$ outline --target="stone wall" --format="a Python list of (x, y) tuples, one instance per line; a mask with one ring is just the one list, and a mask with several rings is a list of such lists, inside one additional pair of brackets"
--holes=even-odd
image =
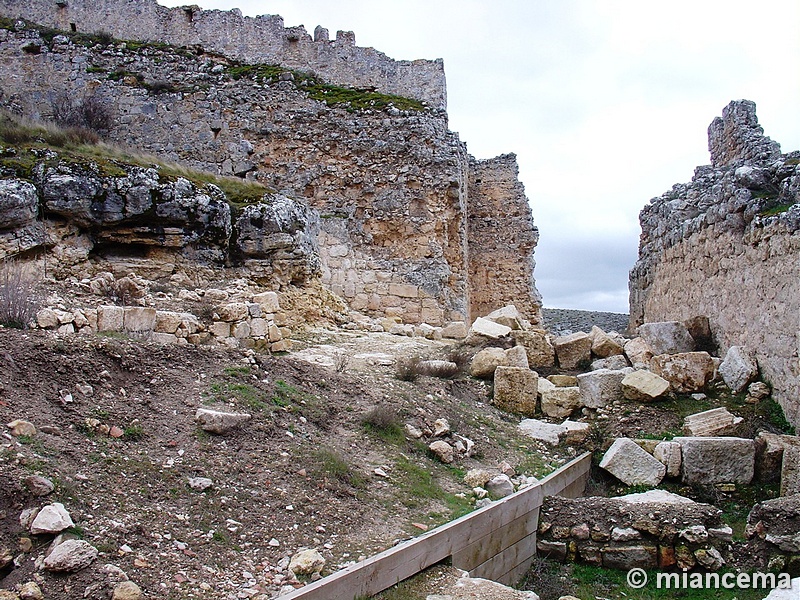
[[(470, 157), (458, 136), (447, 129), (447, 115), (442, 111), (403, 111), (391, 106), (381, 110), (358, 110), (326, 105), (307, 96), (300, 82), (233, 77), (224, 57), (193, 54), (160, 47), (128, 48), (122, 43), (86, 48), (61, 35), (46, 43), (34, 29), (0, 30), (0, 105), (19, 113), (45, 119), (52, 117), (52, 100), (60, 90), (77, 100), (87, 97), (101, 98), (114, 113), (113, 125), (106, 135), (111, 140), (197, 169), (256, 180), (291, 197), (302, 199), (320, 214), (318, 241), (323, 282), (355, 308), (373, 316), (394, 316), (405, 322), (439, 324), (470, 319), (469, 293), (480, 299), (486, 282), (493, 291), (482, 298), (481, 312), (515, 302), (533, 320), (538, 319), (539, 296), (532, 284), (532, 255), (537, 237), (512, 158), (498, 158), (497, 185), (469, 186)], [(471, 283), (469, 244), (480, 244), (479, 252), (495, 261), (508, 260), (508, 266), (496, 265), (495, 280)], [(473, 205), (477, 214), (490, 220), (469, 220)], [(473, 222), (479, 231), (472, 238), (467, 231)], [(501, 229), (504, 236), (490, 235), (492, 226)], [(22, 50), (36, 45), (37, 53)]]
[(254, 18), (244, 17), (237, 8), (230, 11), (202, 10), (195, 5), (169, 9), (157, 4), (155, 0), (73, 0), (58, 2), (51, 0), (0, 0), (0, 14), (13, 18), (22, 18), (57, 29), (90, 33), (105, 32), (119, 39), (161, 42), (179, 46), (195, 46), (249, 63), (277, 64), (312, 73), (330, 81), (359, 88), (373, 88), (386, 93), (414, 98), (425, 102), (434, 108), (446, 108), (446, 89), (443, 62), (439, 60), (396, 61), (372, 48), (356, 47), (354, 33), (338, 31), (335, 40), (329, 40), (328, 31), (318, 26), (312, 39), (302, 26), (285, 28), (283, 18), (277, 15), (265, 15)]
[(800, 425), (800, 393), (798, 351), (800, 344), (800, 161), (800, 151), (780, 155), (779, 146), (764, 135), (757, 123), (754, 103), (747, 101), (732, 102), (709, 127), (709, 145), (714, 165), (697, 168), (691, 183), (675, 185), (671, 191), (653, 200), (639, 214), (642, 228), (638, 260), (630, 275), (631, 328), (645, 322), (686, 319), (696, 315), (707, 315), (716, 342), (723, 353), (732, 345), (742, 346), (756, 355), (762, 377), (769, 382), (789, 421)]
[[(471, 160), (470, 165), (469, 192), (470, 199), (468, 233), (470, 289), (470, 305), (472, 317), (484, 316), (501, 306), (507, 297), (516, 298), (515, 306), (535, 324), (541, 323), (540, 307), (541, 300), (535, 287), (533, 275), (534, 268), (533, 251), (538, 242), (538, 229), (534, 226), (530, 207), (522, 184), (518, 178), (518, 167), (515, 154), (508, 154), (487, 160)], [(503, 282), (501, 287), (496, 282)]]

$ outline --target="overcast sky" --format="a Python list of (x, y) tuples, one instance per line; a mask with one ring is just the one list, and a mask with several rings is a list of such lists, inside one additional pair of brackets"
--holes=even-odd
[[(517, 153), (520, 171), (540, 234), (535, 277), (546, 307), (628, 312), (627, 278), (638, 251), (638, 212), (650, 199), (691, 178), (695, 166), (708, 164), (707, 127), (732, 99), (755, 100), (760, 124), (785, 152), (800, 149), (800, 2), (793, 0), (672, 0), (663, 3), (640, 0), (303, 0), (195, 0), (205, 9), (240, 8), (245, 15), (280, 14), (288, 26), (303, 25), (311, 33), (317, 24), (329, 29), (333, 39), (336, 30), (354, 30), (358, 46), (371, 46), (396, 59), (443, 58), (447, 79), (450, 128), (459, 133), (472, 155), (483, 159), (510, 152)], [(174, 6), (188, 3), (160, 0), (161, 5)]]

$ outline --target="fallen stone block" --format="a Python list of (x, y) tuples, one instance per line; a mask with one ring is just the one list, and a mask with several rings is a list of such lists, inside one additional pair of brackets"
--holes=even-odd
[(786, 496), (800, 494), (800, 444), (787, 444), (784, 449), (781, 472), (781, 481), (780, 496)]
[(512, 330), (524, 330), (529, 327), (529, 323), (514, 305), (509, 305), (491, 312), (485, 318), (494, 322), (508, 327)]
[(503, 363), (504, 366), (508, 366), (529, 369), (529, 365), (526, 352), (524, 348), (520, 346), (516, 346), (509, 349), (505, 350), (505, 359)]
[(748, 484), (753, 480), (755, 457), (755, 442), (751, 439), (728, 437), (678, 437), (672, 440), (680, 444), (682, 456), (682, 482), (689, 484), (704, 484), (731, 483)]
[(657, 444), (653, 452), (654, 457), (666, 466), (666, 477), (679, 477), (682, 461), (681, 448), (679, 443), (672, 441), (662, 441)]
[(589, 364), (591, 359), (591, 339), (585, 332), (578, 332), (570, 335), (558, 337), (553, 342), (553, 344), (560, 367), (564, 369), (577, 369)]
[(86, 541), (77, 539), (69, 539), (57, 545), (52, 551), (44, 560), (44, 568), (49, 571), (70, 573), (79, 571), (89, 566), (97, 557), (99, 553), (97, 549), (92, 546)]
[(155, 330), (157, 312), (154, 308), (140, 307), (125, 307), (123, 321), (123, 329), (128, 332), (149, 332)]
[(719, 372), (726, 384), (734, 393), (738, 393), (744, 390), (758, 375), (758, 367), (755, 358), (743, 348), (739, 346), (731, 346), (728, 350), (724, 359), (719, 366)]
[(654, 355), (667, 354), (673, 354), (691, 352), (695, 349), (695, 343), (688, 330), (683, 323), (672, 321), (666, 322), (646, 323), (638, 327), (638, 334), (650, 347)]
[(495, 370), (493, 404), (502, 410), (527, 416), (535, 415), (538, 387), (538, 373), (527, 368), (500, 366)]
[(656, 489), (641, 493), (637, 493), (616, 497), (614, 499), (624, 501), (633, 504), (647, 504), (651, 503), (668, 504), (695, 504), (694, 500), (665, 490)]
[(605, 358), (597, 359), (591, 363), (590, 368), (592, 370), (598, 370), (602, 369), (617, 370), (629, 367), (627, 359), (622, 353)]
[(544, 421), (533, 419), (524, 419), (518, 427), (521, 433), (537, 440), (556, 446), (561, 442), (561, 438), (566, 434), (567, 429), (563, 425), (557, 424), (552, 424)]
[(637, 337), (625, 343), (624, 348), (624, 352), (633, 367), (638, 369), (645, 368), (649, 368), (650, 362), (654, 355), (653, 351), (643, 338)]
[(222, 412), (203, 408), (199, 408), (195, 415), (195, 420), (202, 430), (217, 434), (223, 434), (239, 427), (251, 419), (251, 415), (246, 413), (236, 413)]
[(653, 372), (670, 382), (671, 388), (678, 393), (692, 393), (702, 391), (712, 379), (715, 371), (715, 366), (712, 357), (706, 352), (689, 352), (673, 354), (661, 354), (653, 357), (651, 361), (651, 368)]
[(618, 438), (604, 455), (599, 466), (607, 471), (628, 485), (643, 485), (656, 486), (661, 482), (666, 472), (666, 466), (649, 454), (632, 440), (628, 438)]
[(473, 323), (467, 336), (467, 342), (476, 341), (480, 338), (495, 340), (508, 336), (512, 330), (510, 327), (495, 322), (479, 316)]
[(590, 424), (584, 422), (572, 421), (567, 419), (562, 424), (566, 432), (561, 437), (562, 442), (568, 445), (575, 445), (583, 443), (589, 435), (590, 429)]
[(622, 379), (621, 384), (622, 395), (627, 399), (635, 401), (650, 402), (662, 397), (670, 390), (670, 382), (652, 372), (644, 370), (638, 370), (629, 373)]
[(631, 369), (613, 370), (601, 369), (581, 374), (577, 376), (581, 405), (590, 408), (600, 408), (605, 406), (609, 403), (622, 398), (622, 381)]
[(576, 376), (559, 374), (554, 375), (549, 375), (546, 379), (558, 387), (574, 387), (578, 385), (577, 378)]
[(560, 418), (564, 418), (569, 416), (581, 406), (581, 399), (579, 387), (554, 387), (552, 389), (541, 391), (541, 409), (544, 414), (551, 417)]
[(683, 431), (686, 435), (694, 437), (709, 437), (733, 435), (743, 421), (743, 418), (735, 416), (724, 407), (720, 407), (689, 415), (684, 420)]
[(445, 339), (463, 339), (467, 337), (468, 332), (466, 324), (462, 321), (457, 321), (448, 323), (442, 328), (442, 337)]
[(524, 348), (526, 352), (530, 368), (551, 367), (555, 365), (555, 350), (547, 334), (544, 330), (535, 329), (528, 331), (512, 331), (512, 336), (516, 343)]
[(624, 350), (622, 346), (618, 343), (599, 327), (593, 326), (589, 334), (592, 341), (591, 349), (591, 353), (598, 358), (605, 358), (617, 355), (622, 355)]
[(471, 363), (470, 368), (471, 375), (476, 378), (491, 379), (494, 375), (496, 369), (505, 363), (506, 355), (503, 349), (494, 347), (490, 347), (482, 350), (475, 354)]

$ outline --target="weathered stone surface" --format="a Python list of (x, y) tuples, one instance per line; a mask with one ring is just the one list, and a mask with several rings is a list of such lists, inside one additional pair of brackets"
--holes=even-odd
[(538, 387), (538, 373), (526, 368), (499, 366), (495, 371), (493, 404), (502, 410), (528, 416), (535, 415)]
[(228, 322), (242, 321), (248, 318), (249, 312), (247, 304), (243, 302), (236, 302), (223, 305), (217, 307), (216, 311), (221, 321)]
[(123, 329), (128, 332), (152, 332), (155, 328), (157, 311), (153, 308), (139, 307), (125, 307), (123, 317)]
[(551, 375), (547, 377), (547, 380), (551, 382), (558, 387), (574, 387), (578, 385), (577, 377), (572, 375), (555, 374), (557, 375)]
[(695, 504), (693, 500), (665, 490), (660, 490), (656, 489), (641, 493), (637, 493), (621, 496), (614, 498), (633, 504), (648, 504), (652, 503), (665, 504)]
[(682, 459), (682, 481), (689, 484), (739, 483), (748, 484), (753, 480), (755, 456), (755, 442), (751, 439), (727, 437), (678, 437), (673, 440), (681, 445)]
[(679, 443), (671, 441), (663, 441), (658, 443), (653, 452), (654, 457), (666, 466), (666, 477), (679, 477), (682, 460), (681, 448)]
[(602, 408), (608, 403), (622, 398), (622, 381), (631, 369), (616, 370), (600, 369), (600, 370), (583, 373), (577, 376), (578, 384), (582, 405), (591, 408)]
[(590, 337), (585, 332), (579, 332), (556, 338), (553, 343), (559, 366), (564, 369), (575, 369), (589, 364), (591, 357), (591, 348), (592, 342)]
[(668, 381), (652, 372), (643, 370), (638, 370), (627, 374), (622, 380), (621, 385), (622, 393), (625, 398), (631, 400), (649, 402), (662, 397), (669, 391), (670, 385)]
[(37, 431), (35, 425), (27, 420), (16, 419), (6, 424), (10, 431), (11, 435), (15, 437), (32, 437), (36, 435)]
[(496, 323), (506, 326), (513, 330), (524, 330), (529, 325), (523, 314), (513, 305), (509, 305), (498, 309), (497, 309), (488, 314), (485, 318)]
[(712, 379), (714, 374), (714, 362), (711, 356), (706, 352), (687, 352), (689, 353), (663, 354), (654, 356), (651, 362), (652, 371), (668, 381), (674, 391), (681, 393), (692, 393), (702, 391)]
[(494, 347), (490, 347), (482, 350), (475, 354), (470, 366), (470, 372), (473, 377), (489, 379), (493, 377), (497, 367), (505, 364), (506, 357), (505, 350)]
[(790, 496), (800, 494), (800, 444), (795, 443), (793, 444), (787, 444), (784, 449), (781, 472), (781, 483), (780, 496)]
[(591, 425), (589, 423), (574, 421), (567, 419), (560, 425), (565, 429), (565, 433), (561, 436), (562, 442), (568, 445), (575, 445), (583, 443), (589, 434)]
[(75, 525), (64, 505), (56, 502), (46, 506), (41, 509), (33, 521), (30, 526), (30, 531), (33, 535), (48, 534), (55, 534)]
[(653, 351), (644, 339), (640, 337), (635, 337), (624, 344), (624, 352), (633, 367), (638, 369), (645, 368), (649, 368), (650, 362), (654, 355)]
[(455, 458), (455, 452), (453, 446), (443, 440), (436, 440), (429, 445), (430, 450), (442, 463), (449, 464), (453, 462)]
[(555, 446), (559, 444), (563, 436), (566, 435), (566, 428), (562, 425), (552, 424), (544, 421), (533, 419), (524, 419), (518, 427), (520, 432), (532, 438)]
[(638, 330), (638, 334), (650, 347), (654, 355), (686, 353), (694, 351), (695, 343), (684, 324), (676, 321), (666, 321), (668, 322), (647, 323), (640, 325)]
[(11, 229), (30, 224), (37, 218), (39, 204), (38, 193), (34, 185), (29, 182), (11, 179), (2, 179), (0, 183), (0, 229)]
[(42, 476), (32, 475), (25, 478), (24, 482), (25, 486), (33, 495), (41, 497), (50, 494), (54, 489), (54, 485), (51, 480)]
[(539, 329), (534, 329), (527, 331), (512, 331), (512, 336), (518, 345), (522, 346), (526, 352), (530, 368), (551, 367), (555, 365), (555, 351), (553, 346), (546, 331)]
[(581, 399), (579, 387), (553, 387), (552, 389), (541, 392), (541, 409), (544, 414), (551, 417), (560, 418), (568, 417), (577, 409), (581, 406)]
[(626, 547), (613, 547), (603, 550), (602, 557), (602, 563), (604, 567), (623, 570), (629, 570), (633, 568), (654, 568), (657, 564), (657, 550), (655, 546), (628, 546)]
[(755, 469), (755, 476), (759, 481), (770, 482), (779, 481), (781, 472), (784, 449), (786, 444), (785, 437), (791, 437), (800, 444), (800, 438), (792, 436), (784, 436), (763, 431), (761, 431), (755, 439), (756, 446)]
[(686, 435), (694, 437), (708, 437), (734, 435), (740, 425), (743, 421), (743, 417), (736, 417), (724, 407), (716, 408), (686, 416), (684, 420), (683, 430)]
[(199, 408), (195, 415), (195, 420), (202, 429), (209, 432), (217, 434), (225, 434), (241, 426), (252, 418), (250, 414), (244, 413), (236, 413), (224, 412), (201, 408)]
[(101, 306), (97, 308), (97, 327), (99, 332), (108, 331), (122, 331), (124, 326), (124, 318), (125, 308), (117, 306)]
[(468, 333), (466, 324), (462, 320), (457, 322), (451, 322), (446, 324), (442, 329), (442, 337), (445, 339), (463, 339), (467, 337)]
[(508, 366), (528, 369), (529, 365), (526, 352), (524, 348), (520, 346), (515, 346), (505, 351), (505, 357), (503, 365)]
[(594, 356), (601, 358), (606, 358), (612, 356), (623, 354), (623, 347), (599, 327), (593, 326), (589, 334), (590, 338), (592, 339), (591, 352)]
[(604, 455), (599, 466), (607, 471), (628, 485), (646, 485), (655, 486), (660, 483), (666, 472), (666, 467), (629, 438), (618, 438)]
[(266, 291), (253, 296), (253, 302), (259, 305), (263, 313), (270, 314), (274, 314), (280, 311), (280, 307), (279, 298), (277, 292), (271, 291)]
[(598, 370), (602, 369), (617, 370), (629, 367), (626, 357), (622, 354), (618, 354), (592, 361), (590, 368), (592, 370)]
[(44, 564), (45, 569), (56, 572), (77, 572), (89, 566), (98, 557), (98, 550), (84, 540), (70, 539), (57, 545), (45, 559)]
[(695, 342), (695, 349), (701, 351), (706, 351), (713, 354), (715, 347), (708, 317), (704, 316), (694, 316), (684, 321), (684, 325)]
[(719, 366), (719, 372), (726, 384), (734, 393), (738, 393), (744, 390), (758, 375), (758, 366), (754, 357), (743, 348), (739, 346), (731, 346), (728, 350), (724, 359)]
[(131, 581), (124, 581), (117, 584), (114, 588), (111, 600), (139, 600), (142, 596), (142, 592), (138, 585)]

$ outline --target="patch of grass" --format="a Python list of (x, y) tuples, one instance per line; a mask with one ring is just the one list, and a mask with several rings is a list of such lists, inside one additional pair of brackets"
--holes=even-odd
[(762, 417), (771, 424), (783, 433), (791, 435), (795, 435), (795, 427), (789, 423), (781, 406), (771, 397), (763, 400), (756, 405), (756, 414)]
[(367, 480), (365, 476), (352, 468), (342, 455), (335, 451), (327, 448), (322, 448), (313, 453), (314, 469), (318, 476), (336, 484), (343, 485), (356, 490), (363, 490), (367, 485)]
[(399, 445), (405, 443), (405, 432), (400, 417), (397, 412), (386, 406), (381, 405), (374, 408), (362, 418), (362, 425), (367, 433), (390, 444)]
[(445, 515), (440, 513), (432, 512), (429, 516), (442, 522), (448, 521), (468, 513), (474, 508), (467, 499), (445, 491), (437, 481), (433, 474), (424, 467), (411, 461), (402, 455), (395, 465), (395, 469), (398, 476), (398, 485), (402, 493), (398, 500), (406, 507), (412, 509), (422, 508), (425, 500), (433, 500), (442, 502), (448, 508), (449, 514)]
[(132, 424), (125, 427), (123, 431), (124, 438), (132, 441), (138, 441), (144, 437), (144, 431), (143, 427), (139, 424)]

